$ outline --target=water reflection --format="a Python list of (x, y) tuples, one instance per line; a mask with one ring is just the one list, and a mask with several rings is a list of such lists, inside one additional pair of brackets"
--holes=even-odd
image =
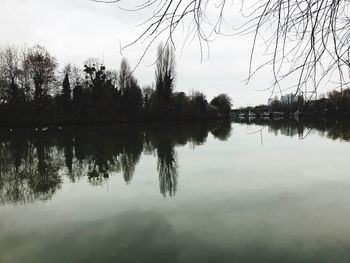
[(316, 132), (322, 137), (328, 138), (334, 140), (350, 141), (350, 120), (346, 119), (282, 119), (250, 119), (252, 120), (244, 119), (239, 119), (234, 122), (251, 125), (259, 125), (263, 127), (268, 127), (268, 131), (276, 135), (282, 135), (292, 137), (297, 136), (300, 138), (305, 138), (311, 132)]
[(204, 143), (210, 131), (218, 139), (227, 139), (231, 130), (231, 124), (224, 122), (217, 123), (202, 123), (194, 125), (186, 124), (166, 125), (162, 124), (145, 126), (141, 125), (125, 125), (102, 127), (81, 127), (26, 129), (0, 129), (0, 203), (24, 203), (36, 200), (49, 200), (62, 185), (64, 176), (67, 176), (73, 182), (86, 177), (92, 185), (101, 185), (114, 173), (122, 174), (126, 183), (131, 182), (142, 153), (155, 155), (157, 159), (157, 166), (160, 192), (165, 196), (173, 196), (176, 192), (178, 181), (178, 167), (177, 156), (175, 146), (184, 145), (190, 142), (194, 147)]
[[(195, 147), (205, 142), (209, 132), (219, 139), (224, 141), (231, 136), (231, 124), (224, 122), (213, 123), (185, 124), (124, 125), (101, 127), (77, 127), (33, 129), (32, 128), (10, 129), (0, 129), (0, 203), (24, 203), (36, 200), (49, 200), (62, 185), (64, 176), (68, 177), (72, 183), (86, 177), (92, 185), (101, 185), (114, 173), (122, 174), (125, 183), (131, 183), (135, 169), (143, 153), (157, 156), (157, 170), (159, 178), (159, 188), (162, 195), (167, 196), (175, 195), (178, 183), (178, 167), (176, 146), (183, 145), (190, 143)], [(278, 119), (272, 120), (256, 119), (254, 120), (234, 120), (237, 122), (252, 125), (260, 125), (276, 135), (304, 138), (311, 132), (316, 131), (320, 136), (336, 140), (350, 141), (350, 120), (337, 120), (333, 119), (315, 120), (298, 120)]]
[[(348, 129), (347, 122), (331, 120), (324, 122), (274, 120), (270, 122), (257, 121), (256, 125), (232, 123), (232, 127), (228, 124), (139, 125), (102, 127), (50, 128), (46, 131), (27, 129), (11, 131), (2, 129), (0, 138), (1, 203), (16, 203), (52, 199), (47, 202), (35, 202), (24, 205), (0, 205), (0, 262), (152, 262), (349, 262), (350, 224), (350, 179), (348, 173), (350, 166), (347, 160), (350, 144), (338, 140), (347, 140)], [(263, 128), (264, 148), (259, 143), (258, 137), (248, 133)], [(337, 140), (323, 139), (318, 134)], [(176, 198), (162, 198), (174, 194)], [(185, 144), (191, 147), (177, 147)]]

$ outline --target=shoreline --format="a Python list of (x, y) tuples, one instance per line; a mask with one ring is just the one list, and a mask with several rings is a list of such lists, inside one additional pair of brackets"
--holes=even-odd
[(146, 120), (124, 121), (92, 121), (70, 122), (50, 122), (28, 123), (18, 123), (14, 124), (6, 123), (0, 123), (0, 128), (29, 128), (58, 127), (65, 126), (63, 127), (86, 126), (103, 126), (126, 125), (135, 125), (140, 124), (144, 125), (153, 124), (197, 124), (205, 123), (222, 122), (231, 122), (233, 119), (223, 118), (219, 118), (217, 119), (208, 119), (186, 120), (151, 120), (153, 121)]

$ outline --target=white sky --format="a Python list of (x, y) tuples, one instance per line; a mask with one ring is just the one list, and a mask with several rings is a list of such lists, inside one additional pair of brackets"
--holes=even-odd
[[(118, 69), (122, 56), (119, 51), (120, 43), (124, 44), (135, 39), (142, 29), (136, 26), (150, 14), (132, 13), (120, 10), (116, 5), (108, 5), (95, 3), (88, 0), (0, 0), (0, 29), (0, 45), (13, 44), (31, 46), (37, 44), (44, 45), (58, 60), (61, 67), (70, 62), (82, 67), (85, 60), (90, 57), (103, 58), (107, 69)], [(244, 81), (248, 74), (248, 67), (252, 36), (219, 37), (210, 45), (210, 56), (201, 60), (197, 42), (195, 41), (185, 47), (184, 51), (181, 56), (181, 45), (183, 41), (183, 36), (177, 36), (177, 75), (176, 90), (187, 92), (198, 90), (204, 92), (209, 100), (214, 96), (220, 93), (227, 93), (232, 99), (235, 107), (266, 103), (270, 95), (270, 91), (259, 91), (267, 88), (272, 80), (271, 74), (266, 70), (260, 72), (247, 86)], [(156, 44), (148, 53), (135, 72), (141, 86), (151, 84), (154, 79), (154, 67), (149, 65), (155, 60)], [(142, 54), (145, 47), (140, 44), (131, 47), (124, 51), (123, 55), (127, 57), (131, 65), (134, 66)], [(124, 0), (137, 3), (141, 1)]]

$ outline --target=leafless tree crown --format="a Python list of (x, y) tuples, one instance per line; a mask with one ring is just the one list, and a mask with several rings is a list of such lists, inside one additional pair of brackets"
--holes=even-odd
[[(148, 18), (143, 24), (143, 32), (133, 41), (122, 48), (126, 48), (138, 42), (147, 42), (145, 53), (160, 35), (166, 34), (168, 42), (174, 44), (174, 33), (180, 26), (186, 28), (186, 41), (196, 36), (202, 49), (218, 35), (227, 35), (222, 29), (227, 24), (228, 16), (227, 10), (235, 9), (243, 15), (244, 21), (242, 25), (230, 24), (231, 34), (242, 34), (251, 33), (253, 37), (248, 78), (248, 81), (259, 68), (266, 66), (271, 66), (273, 75), (273, 80), (272, 90), (279, 86), (280, 82), (292, 75), (297, 78), (297, 83), (295, 83), (296, 93), (302, 91), (312, 84), (312, 89), (315, 90), (330, 78), (336, 76), (340, 87), (349, 84), (349, 37), (350, 29), (349, 8), (350, 2), (343, 0), (269, 0), (257, 1), (209, 0), (145, 0), (127, 11), (135, 12), (143, 10), (151, 10)], [(261, 38), (265, 45), (266, 62), (253, 68), (253, 58)], [(96, 2), (111, 3), (117, 3), (122, 9), (127, 0), (107, 1), (91, 0)]]

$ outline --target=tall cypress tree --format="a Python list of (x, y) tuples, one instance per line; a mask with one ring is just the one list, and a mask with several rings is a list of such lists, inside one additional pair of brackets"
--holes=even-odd
[(71, 98), (71, 89), (69, 80), (69, 76), (68, 73), (66, 73), (62, 86), (63, 89), (62, 90), (63, 97), (65, 105), (66, 105), (70, 102)]

